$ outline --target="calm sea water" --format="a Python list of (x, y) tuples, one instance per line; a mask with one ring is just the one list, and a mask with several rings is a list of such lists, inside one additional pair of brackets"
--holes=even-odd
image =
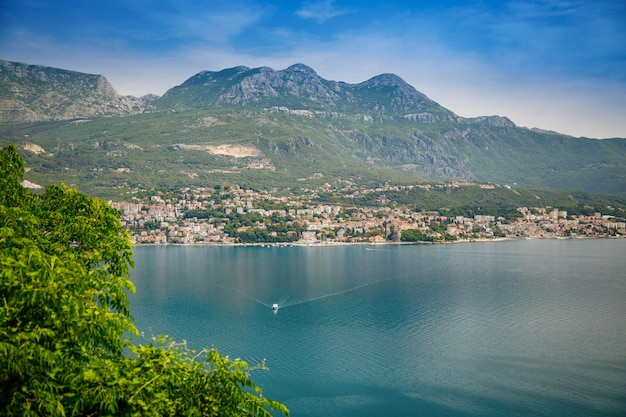
[[(265, 359), (270, 370), (253, 373), (253, 380), (263, 388), (265, 395), (286, 404), (296, 416), (626, 416), (626, 240), (533, 240), (426, 246), (263, 247), (140, 247), (135, 249), (136, 266), (131, 277), (138, 291), (130, 299), (137, 328), (186, 340), (194, 348), (217, 347), (221, 353), (256, 364)], [(275, 301), (282, 306), (275, 315), (270, 308)]]

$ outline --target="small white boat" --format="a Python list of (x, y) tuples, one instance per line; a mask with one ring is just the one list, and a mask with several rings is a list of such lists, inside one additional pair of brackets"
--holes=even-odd
[(272, 310), (275, 311), (276, 311), (280, 308), (279, 307), (278, 303), (274, 303), (272, 306)]

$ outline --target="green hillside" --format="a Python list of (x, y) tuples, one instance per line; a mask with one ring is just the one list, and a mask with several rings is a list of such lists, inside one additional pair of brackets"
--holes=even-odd
[[(0, 146), (18, 144), (30, 170), (26, 179), (40, 185), (62, 181), (94, 195), (120, 196), (133, 189), (237, 184), (260, 188), (303, 189), (349, 183), (365, 186), (387, 183), (412, 184), (428, 181), (469, 181), (507, 185), (514, 189), (571, 190), (626, 196), (626, 139), (597, 140), (522, 129), (505, 117), (493, 116), (468, 119), (459, 117), (437, 104), (395, 75), (385, 73), (357, 85), (325, 80), (308, 67), (298, 64), (281, 71), (263, 68), (238, 67), (217, 72), (204, 71), (168, 91), (162, 98), (133, 99), (136, 107), (105, 115), (89, 115), (90, 105), (123, 99), (108, 88), (94, 90), (87, 81), (100, 79), (78, 73), (4, 62), (0, 69), (0, 87), (0, 109), (16, 101), (11, 92), (17, 88), (29, 92), (20, 102), (24, 106), (44, 100), (41, 92), (55, 87), (73, 106), (75, 117), (56, 112), (54, 102), (36, 108), (37, 120), (0, 119)], [(52, 86), (41, 80), (55, 79)]]

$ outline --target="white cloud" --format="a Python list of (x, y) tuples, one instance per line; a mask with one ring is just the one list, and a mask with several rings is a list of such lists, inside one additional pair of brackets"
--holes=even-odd
[(256, 8), (239, 6), (224, 10), (203, 10), (196, 13), (187, 13), (173, 26), (183, 28), (180, 36), (193, 36), (214, 43), (227, 41), (229, 37), (238, 34), (245, 28), (261, 20), (265, 13), (262, 8)]
[(320, 23), (323, 23), (332, 18), (348, 14), (355, 12), (355, 10), (346, 8), (335, 7), (334, 0), (322, 0), (324, 1), (306, 3), (302, 8), (296, 11), (296, 15), (300, 16), (301, 18), (314, 20)]

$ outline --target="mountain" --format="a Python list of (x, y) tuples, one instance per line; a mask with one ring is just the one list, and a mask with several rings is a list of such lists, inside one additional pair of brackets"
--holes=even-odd
[(103, 76), (87, 74), (59, 69), (0, 60), (0, 122), (33, 122), (47, 120), (62, 120), (117, 115), (129, 115), (143, 110), (144, 105), (141, 99), (120, 96)]
[(162, 97), (150, 96), (139, 99), (120, 96), (102, 76), (0, 61), (0, 146), (18, 142), (31, 169), (28, 175), (33, 182), (64, 182), (100, 192), (111, 187), (119, 189), (238, 183), (262, 187), (303, 187), (342, 183), (414, 183), (418, 181), (457, 180), (506, 184), (514, 188), (553, 190), (581, 190), (605, 194), (626, 195), (626, 139), (596, 140), (519, 127), (504, 116), (463, 118), (442, 107), (393, 74), (382, 74), (357, 84), (325, 80), (309, 67), (299, 64), (278, 71), (265, 67), (258, 68), (236, 67), (216, 72), (203, 71), (167, 91)]
[(333, 113), (353, 115), (359, 114), (367, 118), (380, 118), (393, 115), (412, 115), (423, 120), (458, 120), (458, 116), (429, 99), (395, 74), (382, 74), (360, 84), (350, 84), (322, 79), (312, 68), (302, 64), (295, 64), (280, 72), (266, 67), (252, 69), (241, 66), (216, 72), (204, 71), (197, 74), (178, 86), (171, 89), (155, 102), (156, 107), (162, 109), (200, 109), (217, 106), (239, 105), (270, 108), (275, 107), (329, 114)]

